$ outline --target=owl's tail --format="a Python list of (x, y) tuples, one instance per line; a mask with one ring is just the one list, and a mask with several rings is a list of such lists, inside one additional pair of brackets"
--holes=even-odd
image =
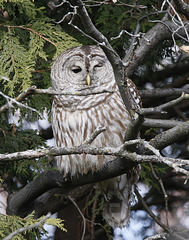
[(103, 211), (103, 215), (105, 219), (109, 224), (111, 226), (114, 228), (118, 227), (122, 228), (127, 225), (130, 215), (130, 203), (132, 200), (133, 185), (131, 183), (127, 178), (126, 174), (119, 176), (118, 177), (107, 180), (100, 183), (100, 186), (104, 195), (105, 200), (104, 205)]

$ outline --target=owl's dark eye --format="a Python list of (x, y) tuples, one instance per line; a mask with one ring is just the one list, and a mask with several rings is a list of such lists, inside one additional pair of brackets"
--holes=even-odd
[(82, 71), (81, 67), (77, 66), (74, 66), (72, 69), (72, 70), (74, 73), (78, 73)]

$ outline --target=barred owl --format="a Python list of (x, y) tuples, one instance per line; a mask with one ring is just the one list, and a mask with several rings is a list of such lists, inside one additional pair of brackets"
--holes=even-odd
[[(80, 145), (89, 137), (98, 126), (107, 126), (107, 130), (97, 136), (90, 146), (99, 147), (119, 147), (123, 142), (124, 134), (127, 129), (127, 125), (130, 120), (128, 112), (121, 98), (116, 84), (112, 67), (106, 56), (99, 46), (80, 46), (67, 50), (58, 56), (51, 69), (51, 79), (52, 85), (55, 90), (61, 90), (75, 92), (96, 90), (96, 91), (107, 90), (116, 90), (111, 93), (90, 94), (85, 96), (71, 95), (55, 95), (52, 108), (52, 124), (56, 146), (61, 147), (68, 146), (68, 147)], [(132, 198), (133, 185), (137, 178), (136, 169), (132, 169), (130, 174), (126, 174), (104, 181), (100, 182), (100, 188), (104, 196), (104, 202), (103, 215), (107, 222), (113, 227), (122, 227), (126, 225), (129, 219), (130, 205)], [(75, 155), (57, 156), (57, 162), (58, 168), (66, 173), (70, 173), (72, 176), (78, 173), (86, 174), (89, 170), (94, 171), (100, 169), (105, 162), (113, 160), (114, 157), (109, 156), (81, 154), (83, 155)], [(131, 93), (137, 104), (141, 104), (137, 89), (132, 81), (128, 79), (128, 83)]]

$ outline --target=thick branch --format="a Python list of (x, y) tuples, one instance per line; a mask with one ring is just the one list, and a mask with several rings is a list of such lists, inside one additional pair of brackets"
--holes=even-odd
[(174, 2), (179, 12), (183, 13), (188, 20), (189, 20), (189, 5), (187, 4), (182, 0), (174, 0)]
[[(26, 214), (34, 208), (35, 203), (34, 201), (40, 196), (50, 190), (55, 188), (59, 188), (64, 189), (65, 193), (71, 190), (76, 187), (81, 186), (88, 184), (98, 182), (110, 178), (123, 174), (129, 170), (129, 165), (124, 159), (117, 158), (116, 161), (112, 161), (105, 164), (101, 170), (86, 174), (81, 175), (81, 174), (76, 175), (71, 178), (63, 173), (59, 171), (51, 171), (45, 172), (41, 174), (33, 181), (28, 184), (22, 189), (18, 192), (12, 195), (9, 199), (8, 209), (7, 210), (8, 214), (14, 214), (19, 215)], [(131, 163), (130, 167), (132, 167)]]
[[(68, 174), (66, 177), (65, 174), (58, 171), (51, 171), (45, 172), (39, 175), (35, 180), (31, 182), (18, 192), (12, 195), (9, 199), (8, 210), (7, 210), (9, 214), (14, 214), (23, 216), (23, 214), (27, 215), (31, 211), (34, 209), (37, 211), (37, 215), (42, 212), (44, 215), (45, 205), (41, 210), (38, 204), (42, 202), (38, 198), (44, 194), (46, 194), (49, 190), (57, 188), (62, 188), (61, 193), (67, 193), (74, 188), (80, 186), (97, 182), (104, 180), (126, 173), (128, 173), (133, 166), (133, 162), (129, 161), (129, 159), (133, 161), (140, 162), (146, 161), (149, 162), (163, 162), (168, 165), (185, 174), (188, 175), (187, 171), (178, 167), (180, 166), (189, 164), (187, 160), (175, 159), (162, 157), (158, 151), (153, 148), (153, 147), (146, 143), (145, 146), (146, 148), (154, 153), (154, 155), (140, 155), (133, 153), (124, 154), (124, 158), (118, 158), (103, 165), (103, 167), (97, 171), (91, 172), (87, 174), (80, 174), (73, 176), (71, 179)], [(132, 141), (126, 143), (129, 145), (135, 143), (140, 142), (140, 140)], [(57, 211), (53, 206), (52, 211)], [(50, 195), (51, 198), (53, 192)], [(124, 146), (122, 149), (126, 148)]]
[(175, 96), (180, 96), (183, 92), (189, 94), (189, 89), (187, 88), (155, 88), (157, 89), (147, 90), (140, 90), (140, 93), (142, 98), (146, 98), (151, 97), (149, 98), (156, 97), (160, 98), (162, 97), (173, 96), (177, 97)]
[(183, 76), (184, 78), (185, 76), (186, 80), (189, 74), (189, 63), (186, 58), (185, 60), (182, 59), (178, 59), (177, 63), (173, 64), (172, 62), (170, 65), (166, 65), (163, 70), (157, 70), (153, 71), (151, 77), (155, 82), (160, 80), (161, 78), (161, 81), (169, 77)]
[[(20, 213), (18, 213), (18, 215), (22, 214), (24, 216), (28, 215), (29, 211), (35, 211), (35, 217), (38, 218), (43, 215), (44, 215), (48, 212), (50, 212), (53, 214), (61, 210), (69, 205), (70, 205), (70, 203), (67, 197), (69, 196), (73, 196), (75, 200), (79, 201), (77, 200), (83, 199), (83, 197), (88, 195), (93, 187), (94, 184), (85, 184), (87, 185), (71, 188), (54, 188), (49, 190), (40, 196), (35, 199), (33, 203), (32, 208), (28, 210), (28, 208), (24, 208), (20, 205), (19, 204), (16, 206), (20, 208)], [(19, 193), (17, 196), (13, 196), (12, 200), (11, 198), (11, 203), (19, 201)], [(11, 213), (12, 211), (16, 212), (19, 210), (14, 208), (14, 210), (11, 206), (9, 209)], [(35, 185), (31, 186), (35, 189)], [(41, 190), (43, 188), (42, 184), (41, 186)]]
[[(142, 63), (144, 59), (161, 41), (165, 40), (172, 39), (173, 32), (175, 31), (175, 35), (177, 36), (178, 34), (185, 37), (185, 33), (184, 29), (178, 29), (178, 25), (177, 27), (173, 22), (169, 21), (164, 21), (160, 22), (159, 22), (153, 27), (144, 35), (139, 42), (138, 46), (135, 51), (133, 56), (131, 56), (129, 61), (127, 64), (126, 62), (127, 66), (126, 70), (127, 76), (131, 76), (137, 68)], [(188, 32), (189, 30), (189, 24), (185, 24), (187, 25), (185, 27)], [(124, 61), (128, 58), (127, 54), (124, 59)]]
[[(17, 193), (13, 195), (9, 198), (9, 204), (8, 213), (18, 215), (27, 214), (34, 209), (36, 210), (36, 214), (44, 213), (46, 207), (40, 208), (38, 207), (41, 202), (39, 197), (47, 193), (50, 189), (61, 188), (66, 193), (75, 187), (97, 182), (120, 175), (126, 173), (134, 166), (133, 164), (144, 162), (149, 162), (164, 163), (178, 171), (188, 176), (189, 174), (182, 166), (188, 166), (188, 160), (167, 158), (160, 155), (159, 151), (143, 140), (138, 139), (126, 142), (120, 148), (99, 148), (91, 147), (87, 144), (85, 144), (72, 148), (44, 149), (7, 154), (1, 154), (0, 157), (3, 161), (19, 159), (30, 159), (47, 155), (52, 156), (72, 154), (80, 154), (84, 153), (97, 155), (97, 154), (117, 156), (115, 160), (106, 163), (102, 168), (95, 172), (82, 175), (73, 176), (72, 179), (68, 176), (65, 177), (64, 173), (60, 173), (59, 171), (51, 171), (43, 173), (32, 182), (27, 185)], [(144, 148), (152, 153), (152, 155), (141, 155), (125, 150), (129, 146), (135, 146), (140, 143)], [(91, 140), (87, 139), (88, 144)], [(57, 209), (53, 208), (52, 210), (56, 211)], [(156, 144), (155, 140), (152, 144)], [(104, 129), (98, 130), (103, 131)]]
[(163, 132), (152, 139), (151, 138), (150, 144), (154, 146), (156, 148), (161, 150), (162, 149), (169, 145), (179, 141), (179, 140), (183, 139), (188, 136), (189, 136), (189, 122), (187, 121), (175, 127)]
[(153, 128), (163, 128), (167, 129), (168, 127), (168, 129), (178, 126), (179, 124), (183, 124), (182, 123), (181, 121), (173, 120), (159, 119), (155, 119), (145, 118), (143, 123), (142, 126), (142, 127)]
[[(138, 154), (139, 158), (137, 159), (135, 153), (131, 153), (125, 150), (123, 150), (123, 146), (126, 146), (127, 142), (119, 148), (112, 148), (104, 147), (105, 148), (97, 147), (92, 147), (88, 145), (84, 144), (79, 146), (71, 147), (56, 148), (42, 149), (30, 150), (19, 152), (12, 153), (8, 154), (0, 154), (0, 161), (11, 161), (28, 159), (32, 159), (41, 157), (46, 156), (53, 156), (66, 155), (77, 154), (81, 154), (86, 153), (84, 154), (99, 155), (107, 155), (119, 157), (126, 157), (133, 161), (133, 160), (137, 162), (138, 161), (139, 163), (144, 160), (144, 156), (142, 157)], [(147, 155), (146, 162), (147, 160), (148, 163), (149, 159)]]

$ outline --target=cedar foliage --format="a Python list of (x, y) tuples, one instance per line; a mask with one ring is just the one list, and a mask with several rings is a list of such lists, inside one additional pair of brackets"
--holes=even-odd
[[(48, 88), (50, 85), (50, 68), (51, 64), (61, 52), (70, 47), (81, 45), (78, 41), (63, 30), (49, 18), (46, 9), (46, 1), (29, 1), (15, 0), (13, 1), (0, 1), (0, 91), (10, 97), (16, 97), (30, 86), (35, 85), (39, 88)], [(13, 124), (9, 124), (8, 120), (18, 107), (12, 109), (7, 113), (1, 113), (0, 118), (0, 153), (9, 153), (42, 147), (46, 147), (45, 141), (36, 130), (23, 129)], [(40, 158), (42, 159), (30, 161), (30, 160), (11, 162), (0, 162), (0, 175), (1, 183), (6, 189), (10, 193), (17, 190), (26, 185), (28, 181), (31, 181), (42, 172), (52, 167), (48, 158)], [(38, 222), (41, 219), (34, 219), (33, 215), (30, 215), (24, 219), (14, 216), (8, 216), (0, 215), (0, 238), (3, 238), (10, 233), (15, 230)], [(41, 96), (30, 97), (22, 103), (34, 108), (43, 113), (45, 109), (49, 113), (51, 105), (51, 98), (47, 95), (39, 95)], [(25, 119), (32, 121), (39, 119), (39, 115), (26, 108), (21, 108), (21, 114), (20, 123)], [(40, 239), (45, 232), (41, 224), (40, 229), (30, 230), (27, 235), (30, 239)], [(65, 231), (64, 225), (61, 219), (46, 219), (46, 223), (56, 226)], [(26, 235), (26, 233), (17, 235), (12, 239), (26, 239)], [(5, 98), (0, 93), (0, 104), (1, 106), (7, 102)], [(8, 17), (4, 17), (7, 12)]]
[[(43, 217), (43, 216), (38, 219), (34, 219), (34, 213), (30, 214), (25, 218), (20, 218), (16, 216), (14, 216), (4, 215), (0, 214), (0, 237), (3, 238), (7, 236), (9, 234), (23, 227), (27, 227), (37, 223), (44, 218)], [(21, 240), (28, 239), (32, 240), (41, 239), (41, 236), (45, 236), (46, 232), (47, 233), (43, 226), (44, 222), (48, 225), (56, 226), (60, 228), (61, 230), (66, 232), (67, 231), (64, 227), (64, 221), (58, 218), (50, 218), (46, 220), (36, 228), (31, 229), (22, 233), (17, 234), (11, 239), (16, 240)]]
[[(64, 50), (69, 47), (75, 46), (80, 44), (76, 40), (65, 32), (59, 27), (49, 18), (47, 16), (45, 7), (39, 7), (38, 4), (28, 0), (26, 1), (19, 1), (11, 3), (10, 2), (4, 3), (4, 0), (0, 5), (1, 11), (8, 11), (9, 19), (1, 19), (0, 30), (1, 37), (0, 48), (1, 53), (0, 58), (0, 65), (1, 83), (9, 96), (17, 96), (19, 92), (23, 91), (33, 84), (38, 85), (39, 77), (36, 73), (41, 71), (39, 70), (49, 69), (52, 61)], [(44, 80), (46, 87), (50, 85), (49, 78)]]

